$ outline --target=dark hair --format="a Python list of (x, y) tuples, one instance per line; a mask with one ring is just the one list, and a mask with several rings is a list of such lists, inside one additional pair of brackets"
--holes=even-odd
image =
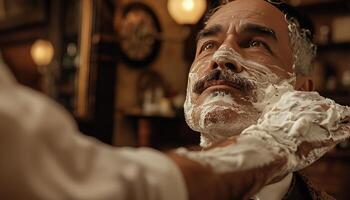
[[(312, 41), (313, 40), (314, 30), (313, 24), (309, 17), (304, 13), (303, 13), (295, 7), (292, 6), (280, 0), (263, 0), (269, 3), (278, 9), (287, 16), (287, 20), (288, 19), (294, 18), (298, 22), (301, 29), (306, 29), (310, 31), (310, 34), (307, 35), (310, 41)], [(216, 12), (219, 7), (229, 1), (225, 0), (213, 0), (210, 5), (208, 15), (206, 18), (206, 20), (215, 12)], [(231, 1), (233, 0), (228, 0)]]
[(287, 16), (287, 19), (289, 19), (293, 18), (298, 21), (299, 25), (301, 29), (306, 29), (310, 31), (310, 34), (307, 35), (311, 42), (313, 40), (314, 30), (313, 24), (310, 18), (304, 13), (303, 13), (295, 7), (292, 6), (280, 0), (264, 0), (267, 2), (279, 9), (279, 10)]

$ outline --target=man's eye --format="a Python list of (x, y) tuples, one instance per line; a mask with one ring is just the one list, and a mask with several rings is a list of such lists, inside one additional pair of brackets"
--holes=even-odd
[(262, 47), (269, 51), (270, 52), (272, 52), (270, 48), (265, 42), (258, 40), (252, 40), (248, 42), (250, 43), (248, 45), (249, 49), (251, 47), (259, 48)]
[(251, 41), (249, 45), (251, 47), (258, 47), (263, 46), (263, 43), (260, 41)]
[(209, 42), (207, 42), (203, 44), (200, 50), (200, 52), (204, 51), (211, 50), (215, 49), (217, 45), (213, 42), (211, 41)]

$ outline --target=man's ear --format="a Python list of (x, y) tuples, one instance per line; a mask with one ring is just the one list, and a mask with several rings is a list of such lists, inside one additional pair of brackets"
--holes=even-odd
[(304, 91), (312, 91), (314, 90), (314, 86), (312, 77), (310, 76), (301, 75), (297, 75), (296, 80), (294, 87), (295, 90)]

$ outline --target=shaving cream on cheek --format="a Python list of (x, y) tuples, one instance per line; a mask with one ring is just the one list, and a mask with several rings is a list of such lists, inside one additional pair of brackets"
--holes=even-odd
[(199, 78), (199, 73), (201, 68), (204, 68), (209, 64), (210, 60), (205, 60), (203, 61), (199, 61), (192, 66), (189, 73), (187, 86), (186, 97), (184, 104), (184, 112), (186, 121), (190, 128), (191, 127), (193, 130), (197, 130), (194, 128), (196, 127), (194, 117), (193, 110), (195, 106), (194, 105), (194, 101), (192, 96), (193, 94), (193, 88), (194, 83), (198, 81), (200, 77)]
[(230, 48), (223, 44), (215, 53), (212, 58), (212, 60), (219, 64), (222, 63), (231, 63), (243, 68), (242, 72), (236, 73), (230, 69), (223, 69), (230, 77), (237, 75), (242, 77), (250, 83), (250, 85), (254, 85), (254, 89), (251, 91), (250, 96), (243, 97), (239, 95), (234, 95), (234, 98), (231, 94), (222, 92), (221, 93), (215, 92), (207, 96), (203, 102), (199, 102), (198, 98), (194, 101), (192, 93), (194, 83), (199, 80), (198, 73), (202, 67), (207, 67), (209, 61), (196, 63), (189, 74), (189, 80), (185, 105), (185, 114), (187, 123), (192, 129), (202, 133), (201, 144), (203, 146), (208, 146), (218, 141), (239, 133), (244, 129), (252, 124), (256, 123), (257, 118), (261, 115), (258, 109), (263, 105), (256, 107), (252, 106), (263, 99), (265, 91), (264, 90), (268, 85), (277, 83), (280, 79), (277, 75), (272, 72), (268, 67), (254, 61), (245, 59), (231, 48)]
[[(278, 83), (282, 79), (270, 70), (270, 68), (276, 68), (274, 65), (268, 66), (244, 58), (233, 49), (224, 45), (214, 54), (213, 59), (214, 60), (219, 63), (222, 62), (227, 63), (225, 62), (230, 62), (243, 68), (239, 74), (244, 77), (247, 77), (255, 86), (255, 90), (252, 99), (252, 103), (260, 101), (259, 97), (263, 96), (265, 88), (269, 85)], [(278, 66), (279, 70), (283, 70), (284, 69)]]

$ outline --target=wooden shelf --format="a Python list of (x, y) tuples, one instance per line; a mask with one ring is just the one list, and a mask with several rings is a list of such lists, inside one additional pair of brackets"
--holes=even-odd
[(339, 51), (337, 50), (343, 51), (350, 50), (350, 41), (348, 42), (337, 43), (323, 44), (318, 44), (317, 47), (318, 52), (331, 51), (335, 50)]
[(302, 12), (309, 13), (309, 14), (312, 13), (328, 13), (326, 14), (335, 13), (348, 13), (350, 10), (350, 2), (347, 0), (341, 0), (339, 1), (320, 2), (319, 3), (306, 5), (298, 6), (298, 7)]
[(326, 91), (319, 91), (320, 95), (324, 96), (325, 97), (330, 98), (336, 102), (342, 105), (345, 105), (349, 106), (350, 104), (350, 90), (342, 89), (343, 90)]
[(176, 119), (183, 118), (182, 116), (178, 116), (174, 114), (172, 115), (163, 115), (159, 113), (151, 114), (147, 114), (143, 112), (141, 108), (132, 108), (132, 109), (120, 111), (117, 110), (117, 112), (119, 112), (126, 117), (129, 118), (142, 119), (140, 118), (151, 119)]

